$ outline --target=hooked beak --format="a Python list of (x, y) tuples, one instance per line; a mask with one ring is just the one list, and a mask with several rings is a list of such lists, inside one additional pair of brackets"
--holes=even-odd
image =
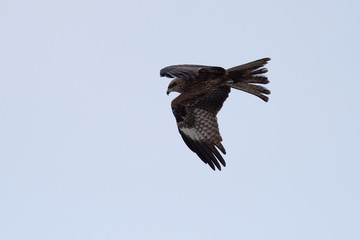
[(166, 93), (168, 96), (170, 92), (168, 89)]

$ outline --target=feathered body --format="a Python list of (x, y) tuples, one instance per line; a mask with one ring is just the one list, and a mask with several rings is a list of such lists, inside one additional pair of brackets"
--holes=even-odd
[(170, 83), (166, 94), (168, 94), (173, 91), (182, 93), (172, 101), (171, 105), (173, 113), (176, 119), (179, 131), (186, 145), (214, 170), (217, 168), (221, 171), (221, 164), (226, 167), (226, 163), (219, 151), (226, 155), (225, 149), (221, 143), (222, 139), (220, 134), (216, 116), (222, 107), (224, 102), (228, 96), (231, 88), (233, 88), (247, 92), (256, 96), (267, 102), (270, 91), (257, 84), (266, 84), (269, 82), (266, 76), (261, 75), (267, 72), (267, 68), (263, 68), (271, 58), (266, 58), (245, 64), (232, 68), (226, 70), (220, 67), (197, 65), (177, 65), (166, 67), (160, 71), (160, 75), (175, 78)]

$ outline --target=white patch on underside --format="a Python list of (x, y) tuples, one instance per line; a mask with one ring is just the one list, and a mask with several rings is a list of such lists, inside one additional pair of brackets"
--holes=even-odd
[(195, 129), (193, 128), (180, 128), (181, 131), (187, 136), (194, 140), (201, 140), (205, 139), (205, 136)]

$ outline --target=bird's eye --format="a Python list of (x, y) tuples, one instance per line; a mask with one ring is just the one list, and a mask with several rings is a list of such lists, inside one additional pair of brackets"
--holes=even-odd
[(171, 84), (167, 87), (169, 88), (173, 88), (177, 83), (175, 82)]

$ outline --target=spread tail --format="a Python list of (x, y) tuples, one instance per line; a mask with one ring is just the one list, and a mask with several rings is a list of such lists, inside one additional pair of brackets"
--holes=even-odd
[(230, 86), (236, 89), (244, 91), (259, 97), (266, 102), (270, 99), (266, 95), (272, 93), (264, 87), (256, 84), (265, 84), (269, 83), (267, 77), (263, 74), (269, 71), (265, 68), (262, 68), (272, 59), (268, 58), (264, 58), (259, 60), (258, 60), (245, 64), (228, 69), (227, 70), (227, 74), (231, 80)]

